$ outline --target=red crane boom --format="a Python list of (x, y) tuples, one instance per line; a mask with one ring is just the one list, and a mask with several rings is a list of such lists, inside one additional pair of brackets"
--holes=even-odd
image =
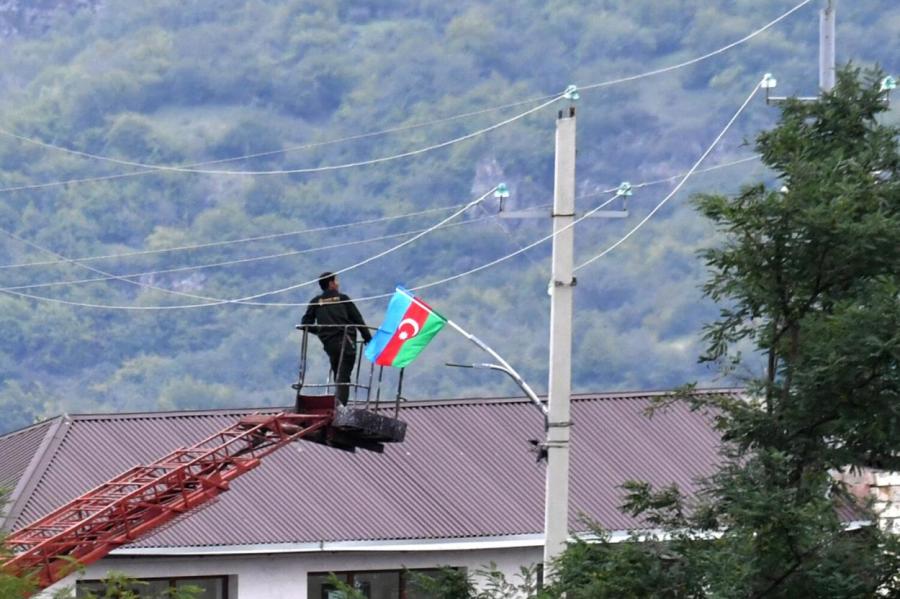
[(281, 413), (276, 415), (247, 417), (191, 447), (176, 450), (152, 464), (134, 467), (12, 534), (6, 539), (6, 546), (17, 554), (3, 565), (3, 570), (15, 574), (36, 574), (38, 588), (45, 588), (69, 574), (78, 564), (87, 565), (100, 559), (116, 548), (169, 521), (188, 510), (212, 499), (227, 489), (231, 480), (258, 466), (262, 457), (297, 439), (311, 435), (330, 424), (332, 414), (297, 414)]
[(381, 452), (383, 442), (402, 441), (406, 426), (397, 420), (362, 410), (335, 410), (333, 396), (298, 396), (298, 413), (283, 412), (273, 415), (256, 414), (242, 418), (236, 423), (190, 447), (176, 450), (152, 464), (134, 467), (8, 536), (5, 544), (15, 555), (0, 566), (3, 571), (15, 575), (33, 575), (38, 588), (43, 589), (60, 580), (77, 568), (97, 561), (119, 546), (127, 544), (185, 512), (212, 499), (229, 488), (230, 481), (256, 467), (265, 456), (298, 439), (307, 439), (352, 451), (356, 446)]

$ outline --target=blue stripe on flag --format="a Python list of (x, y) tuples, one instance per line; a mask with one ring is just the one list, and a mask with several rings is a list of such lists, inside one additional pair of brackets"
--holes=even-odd
[(411, 293), (401, 286), (397, 286), (395, 293), (390, 299), (383, 323), (375, 333), (371, 341), (366, 345), (365, 356), (369, 361), (374, 362), (384, 349), (396, 331), (400, 323), (412, 302)]

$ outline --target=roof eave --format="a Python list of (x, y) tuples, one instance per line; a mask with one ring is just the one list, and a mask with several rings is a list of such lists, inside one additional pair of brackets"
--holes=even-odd
[[(271, 544), (265, 543), (255, 544), (187, 547), (122, 547), (110, 553), (110, 557), (164, 557), (254, 555), (298, 553), (390, 552), (461, 551), (539, 547), (544, 546), (544, 536), (541, 532), (528, 534), (473, 537), (422, 539), (322, 541)], [(606, 538), (611, 542), (616, 543), (630, 539), (636, 531), (618, 530), (609, 532)], [(577, 539), (590, 540), (590, 535), (583, 533), (573, 533), (570, 542)]]
[(290, 553), (383, 552), (459, 551), (485, 549), (500, 549), (544, 546), (543, 534), (524, 534), (485, 537), (430, 539), (410, 539), (367, 541), (322, 541), (314, 542), (191, 547), (119, 548), (110, 553), (110, 557), (169, 557), (285, 554)]

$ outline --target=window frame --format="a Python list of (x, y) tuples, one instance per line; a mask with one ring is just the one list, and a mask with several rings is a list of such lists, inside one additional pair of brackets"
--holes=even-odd
[[(223, 599), (230, 599), (231, 595), (230, 590), (230, 575), (221, 574), (223, 575), (206, 575), (155, 577), (141, 577), (132, 579), (138, 582), (146, 582), (150, 583), (164, 581), (168, 582), (167, 588), (174, 590), (178, 582), (189, 581), (216, 580), (221, 581)], [(76, 581), (75, 588), (75, 595), (76, 599), (84, 596), (79, 594), (79, 586), (83, 584), (102, 584), (104, 579), (85, 579)]]
[[(315, 576), (327, 577), (332, 574), (353, 587), (355, 580), (355, 575), (364, 574), (372, 574), (395, 573), (399, 573), (399, 586), (398, 599), (407, 599), (407, 594), (409, 579), (408, 574), (411, 573), (441, 570), (445, 567), (459, 571), (464, 571), (467, 569), (463, 566), (436, 566), (432, 567), (410, 568), (393, 568), (345, 570), (337, 571), (332, 570), (326, 571), (311, 571), (307, 572), (307, 584), (310, 577)], [(326, 585), (323, 585), (322, 593), (326, 593)], [(314, 599), (321, 599), (317, 597)]]

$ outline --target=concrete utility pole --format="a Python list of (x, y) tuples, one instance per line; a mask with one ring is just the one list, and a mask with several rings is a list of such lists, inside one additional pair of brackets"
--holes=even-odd
[(820, 12), (820, 36), (819, 59), (819, 84), (822, 91), (829, 92), (834, 88), (836, 75), (835, 9), (832, 0), (828, 0), (827, 6)]
[(574, 227), (570, 226), (575, 216), (575, 183), (576, 129), (575, 106), (570, 106), (567, 110), (559, 112), (556, 124), (555, 186), (552, 218), (553, 222), (552, 271), (550, 287), (551, 302), (548, 399), (547, 464), (545, 512), (545, 541), (543, 558), (545, 571), (549, 575), (552, 560), (564, 551), (568, 537), (569, 461), (572, 332), (573, 293), (576, 282), (573, 275)]
[[(558, 113), (556, 124), (556, 138), (554, 202), (551, 216), (553, 224), (552, 274), (549, 289), (551, 300), (549, 385), (548, 404), (546, 414), (546, 441), (542, 444), (547, 460), (545, 506), (545, 539), (543, 560), (545, 575), (551, 576), (551, 562), (565, 550), (568, 537), (569, 470), (571, 371), (573, 295), (576, 282), (573, 275), (574, 249), (575, 192), (576, 128), (575, 107), (571, 105)], [(546, 218), (546, 213), (532, 210), (504, 211), (502, 201), (510, 194), (503, 184), (495, 195), (501, 202), (500, 218)], [(628, 210), (592, 210), (585, 218), (627, 218)], [(568, 87), (564, 97), (573, 102), (580, 98), (575, 85)], [(616, 193), (624, 198), (628, 193)]]

